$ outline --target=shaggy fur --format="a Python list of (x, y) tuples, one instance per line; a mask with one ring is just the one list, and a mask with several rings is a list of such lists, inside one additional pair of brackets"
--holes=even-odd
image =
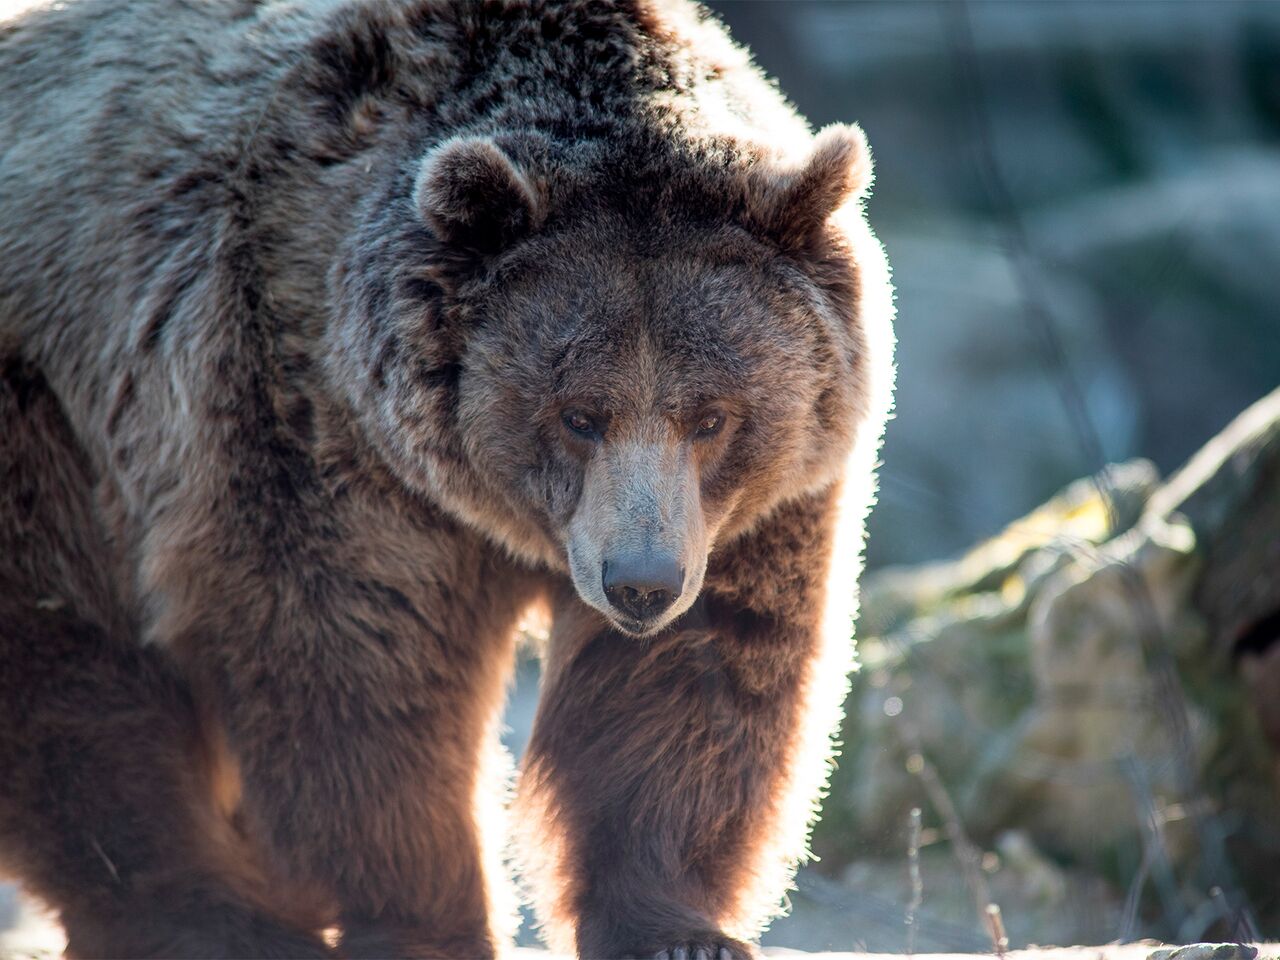
[[(515, 806), (528, 878), (549, 932), (584, 955), (746, 956), (802, 854), (851, 658), (849, 620), (861, 533), (891, 380), (890, 293), (882, 254), (860, 214), (870, 163), (859, 131), (836, 127), (815, 138), (714, 22), (692, 6), (636, 0), (267, 3), (92, 0), (34, 12), (0, 29), (0, 863), (61, 912), (74, 956), (490, 956), (510, 931), (491, 801), (502, 798), (494, 736), (520, 616), (540, 602), (553, 612), (544, 695)], [(681, 569), (669, 609), (646, 621), (624, 614), (602, 588), (602, 569), (658, 555)]]

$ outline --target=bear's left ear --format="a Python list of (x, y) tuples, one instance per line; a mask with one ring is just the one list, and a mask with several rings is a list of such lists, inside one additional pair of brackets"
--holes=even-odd
[(493, 141), (485, 138), (472, 137), (451, 139), (432, 149), (423, 160), (415, 185), (414, 201), (422, 216), (447, 241), (487, 253), (495, 253), (537, 226), (542, 218), (542, 204), (536, 188), (529, 179)]
[(747, 186), (747, 223), (787, 249), (804, 249), (814, 240), (830, 217), (847, 202), (864, 194), (872, 180), (872, 161), (864, 134), (856, 125), (833, 124), (823, 129), (816, 137), (809, 158), (798, 168), (784, 168), (763, 164), (752, 169)]

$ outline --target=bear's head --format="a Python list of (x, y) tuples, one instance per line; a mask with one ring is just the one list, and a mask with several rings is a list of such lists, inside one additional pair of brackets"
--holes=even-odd
[(756, 526), (777, 504), (836, 482), (868, 409), (867, 341), (860, 317), (862, 271), (849, 223), (866, 234), (858, 203), (871, 174), (865, 141), (857, 128), (838, 126), (823, 131), (798, 165), (721, 144), (690, 157), (647, 146), (551, 159), (534, 145), (476, 136), (451, 139), (430, 149), (371, 208), (334, 277), (342, 316), (333, 365), (375, 443), (404, 481), (517, 556), (568, 572), (579, 596), (625, 633), (641, 636), (661, 629), (687, 610), (699, 594), (712, 550)]

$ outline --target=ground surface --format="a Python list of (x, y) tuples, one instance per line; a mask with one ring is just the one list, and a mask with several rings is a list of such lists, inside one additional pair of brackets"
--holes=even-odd
[[(1004, 954), (1005, 960), (1150, 960), (1248, 960), (1251, 954), (1259, 960), (1280, 960), (1280, 943), (1256, 944), (1256, 955), (1248, 947), (1240, 951), (1206, 950), (1192, 952), (1193, 948), (1188, 948), (1172, 958), (1151, 957), (1161, 945), (1149, 942), (1089, 947), (1049, 947), (1010, 951)], [(36, 914), (24, 913), (21, 924), (8, 930), (0, 930), (0, 960), (50, 960), (61, 955), (64, 942), (58, 927)], [(810, 957), (822, 960), (902, 960), (904, 954), (848, 952), (808, 952), (779, 947), (765, 947), (765, 957)], [(519, 947), (511, 952), (512, 960), (570, 960), (537, 948)], [(920, 953), (913, 956), (912, 960), (972, 960), (985, 954), (973, 953)]]

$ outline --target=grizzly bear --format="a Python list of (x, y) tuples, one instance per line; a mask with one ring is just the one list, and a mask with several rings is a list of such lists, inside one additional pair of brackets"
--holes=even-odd
[(891, 298), (884, 256), (862, 216), (871, 163), (860, 131), (837, 125), (815, 136), (708, 13), (678, 0), (304, 1), (73, 0), (25, 13), (0, 33), (0, 864), (59, 913), (74, 957), (489, 957), (511, 932), (502, 830), (507, 784), (496, 736), (521, 618), (540, 606), (551, 621), (539, 712), (510, 813), (526, 880), (552, 942), (589, 957), (740, 958), (783, 899), (826, 775), (851, 653), (850, 619), (862, 532), (891, 381)]

